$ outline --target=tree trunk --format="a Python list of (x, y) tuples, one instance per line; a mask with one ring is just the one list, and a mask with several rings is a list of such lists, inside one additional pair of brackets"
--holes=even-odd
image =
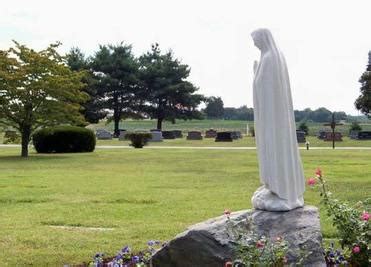
[(119, 137), (120, 134), (119, 127), (120, 118), (118, 116), (114, 115), (114, 137)]
[(114, 137), (119, 137), (120, 133), (119, 128), (120, 116), (119, 112), (118, 95), (116, 91), (114, 94), (114, 115), (113, 113), (114, 121)]
[(161, 131), (162, 130), (162, 126), (163, 118), (158, 118), (157, 123), (157, 129)]
[(24, 157), (28, 157), (28, 147), (30, 139), (31, 133), (31, 127), (30, 125), (26, 125), (21, 128), (22, 141), (21, 145), (22, 147), (21, 152), (21, 156)]

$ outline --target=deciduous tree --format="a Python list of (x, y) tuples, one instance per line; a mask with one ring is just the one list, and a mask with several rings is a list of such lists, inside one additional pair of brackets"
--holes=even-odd
[(39, 127), (51, 125), (57, 125), (63, 123), (80, 124), (85, 120), (79, 111), (81, 108), (80, 104), (87, 100), (88, 96), (82, 92), (85, 84), (81, 81), (85, 73), (83, 72), (72, 71), (67, 65), (65, 59), (56, 50), (60, 44), (58, 43), (49, 45), (45, 50), (40, 51), (36, 51), (14, 41), (15, 46), (7, 50), (0, 50), (0, 123), (13, 127), (21, 133), (22, 139), (22, 150), (21, 154), (24, 158), (28, 156), (28, 146), (33, 131)]

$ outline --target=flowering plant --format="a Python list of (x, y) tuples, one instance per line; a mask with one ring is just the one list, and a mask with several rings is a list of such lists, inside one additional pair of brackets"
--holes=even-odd
[(137, 253), (133, 253), (130, 247), (128, 246), (123, 247), (117, 254), (117, 255), (112, 258), (104, 258), (104, 253), (98, 253), (94, 256), (93, 261), (88, 266), (101, 267), (105, 266), (118, 267), (141, 267), (148, 266), (151, 258), (154, 253), (165, 244), (158, 241), (151, 240), (147, 242), (147, 248)]
[[(358, 266), (371, 266), (371, 261), (370, 256), (371, 250), (370, 246), (371, 238), (371, 230), (369, 222), (370, 214), (365, 209), (369, 201), (359, 202), (355, 206), (351, 206), (347, 203), (334, 198), (328, 188), (327, 183), (322, 174), (321, 169), (317, 168), (314, 178), (309, 178), (307, 184), (313, 187), (318, 187), (319, 189), (323, 204), (329, 217), (332, 218), (333, 224), (337, 229), (339, 237), (339, 241), (343, 249), (350, 252), (348, 261), (353, 265)], [(330, 248), (326, 253), (325, 257), (328, 264), (333, 264), (332, 260), (336, 254), (333, 250), (333, 244), (332, 247), (332, 251)], [(340, 256), (338, 252), (336, 256)]]

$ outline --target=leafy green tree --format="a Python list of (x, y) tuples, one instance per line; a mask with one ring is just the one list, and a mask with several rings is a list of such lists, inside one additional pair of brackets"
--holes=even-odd
[(368, 55), (368, 63), (366, 71), (364, 72), (359, 80), (361, 84), (360, 92), (360, 96), (356, 99), (355, 103), (355, 107), (359, 110), (364, 114), (370, 118), (371, 116), (371, 50)]
[(22, 137), (22, 157), (28, 157), (28, 146), (32, 133), (39, 127), (64, 123), (77, 124), (83, 123), (84, 119), (80, 112), (81, 107), (80, 104), (87, 100), (88, 96), (82, 91), (85, 85), (81, 80), (86, 73), (82, 72), (72, 71), (66, 64), (65, 58), (58, 54), (56, 49), (60, 44), (58, 43), (49, 45), (46, 49), (38, 52), (14, 41), (15, 46), (7, 50), (0, 50), (0, 123), (14, 128), (18, 130)]
[(352, 123), (350, 127), (349, 132), (356, 131), (362, 131), (362, 127), (360, 125), (357, 121), (356, 121), (352, 122)]
[(89, 59), (83, 54), (79, 48), (72, 48), (67, 55), (67, 62), (70, 68), (75, 71), (79, 71), (84, 70), (86, 73), (86, 75), (82, 81), (88, 85), (83, 90), (91, 97), (87, 102), (83, 104), (83, 108), (81, 112), (84, 116), (86, 121), (90, 123), (98, 123), (100, 119), (106, 118), (107, 112), (103, 110), (100, 101), (99, 93), (97, 89), (97, 84), (98, 82), (93, 73), (90, 67), (91, 63)]
[(298, 128), (299, 130), (305, 132), (305, 135), (308, 135), (309, 129), (306, 123), (304, 122), (300, 123), (300, 124)]
[(224, 108), (224, 119), (229, 120), (242, 120), (253, 121), (254, 119), (254, 113), (253, 108), (249, 108), (245, 105), (240, 107), (239, 108), (229, 107)]
[(119, 124), (122, 119), (129, 118), (141, 118), (142, 116), (141, 107), (144, 101), (141, 95), (141, 89), (138, 77), (138, 73), (139, 65), (137, 60), (132, 53), (132, 46), (121, 43), (118, 45), (103, 45), (95, 55), (92, 60), (92, 68), (98, 81), (97, 86), (99, 92), (101, 105), (102, 107), (113, 111), (113, 115), (110, 119), (114, 121), (114, 135), (119, 136)]
[(206, 107), (204, 111), (208, 119), (219, 119), (223, 118), (224, 112), (224, 105), (223, 100), (219, 97), (211, 96), (213, 97), (208, 97), (206, 101)]
[(200, 103), (205, 100), (205, 97), (196, 93), (198, 89), (191, 82), (187, 81), (190, 71), (188, 65), (182, 64), (178, 59), (174, 59), (172, 51), (162, 54), (158, 44), (153, 44), (150, 51), (140, 57), (140, 69), (142, 84), (145, 91), (144, 95), (149, 103), (145, 109), (146, 113), (152, 118), (157, 118), (157, 129), (162, 129), (162, 121), (168, 120), (174, 123), (176, 119), (202, 119), (202, 113), (196, 109)]

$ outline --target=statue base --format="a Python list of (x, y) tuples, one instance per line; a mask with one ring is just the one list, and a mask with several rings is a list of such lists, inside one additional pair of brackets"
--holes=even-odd
[(292, 203), (285, 199), (283, 199), (279, 197), (264, 186), (260, 186), (255, 192), (251, 200), (252, 201), (252, 205), (255, 209), (269, 211), (287, 211), (304, 206), (304, 201), (303, 197), (298, 198), (296, 201), (292, 202)]
[(245, 240), (249, 240), (249, 234), (251, 230), (259, 236), (263, 236), (274, 239), (281, 236), (288, 244), (289, 250), (286, 256), (288, 261), (288, 266), (294, 266), (299, 260), (301, 255), (305, 255), (304, 260), (300, 266), (321, 267), (326, 266), (324, 259), (322, 246), (322, 237), (318, 210), (316, 207), (306, 206), (304, 207), (285, 212), (275, 212), (256, 210), (245, 210), (232, 213), (229, 217), (225, 216), (216, 217), (189, 227), (186, 231), (178, 235), (161, 249), (154, 254), (151, 260), (151, 267), (209, 267), (224, 266), (226, 262), (238, 258), (237, 252), (239, 248), (240, 234), (245, 236)]

